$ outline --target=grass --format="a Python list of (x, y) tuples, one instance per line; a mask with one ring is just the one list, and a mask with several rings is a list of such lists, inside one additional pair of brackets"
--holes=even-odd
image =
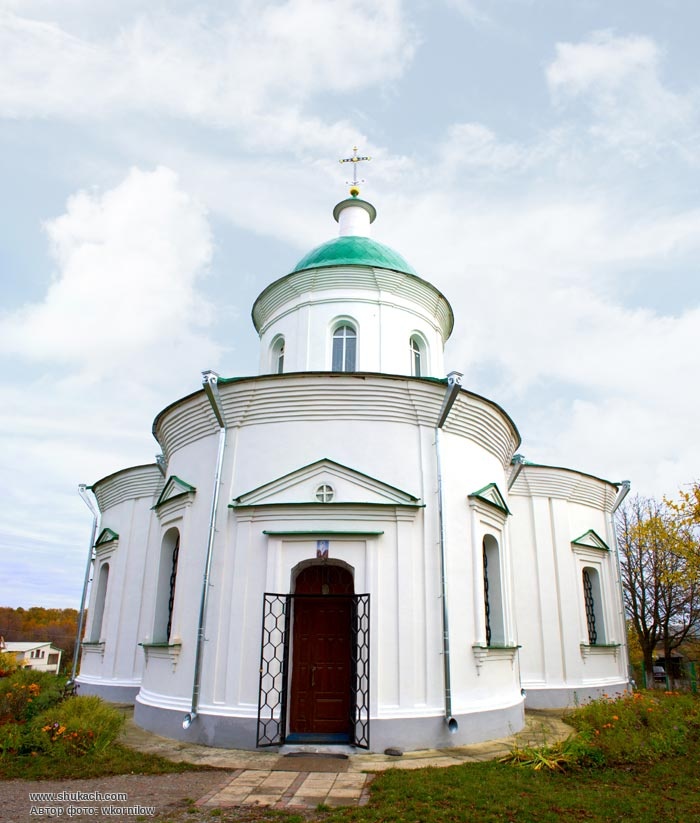
[[(362, 808), (318, 809), (292, 813), (262, 808), (211, 809), (190, 804), (155, 819), (170, 822), (216, 820), (225, 823), (467, 823), (558, 823), (562, 820), (592, 823), (686, 823), (700, 817), (700, 702), (695, 696), (643, 691), (618, 699), (605, 699), (577, 708), (568, 718), (579, 730), (579, 734), (558, 745), (513, 750), (507, 762), (474, 763), (442, 769), (392, 770), (379, 774), (371, 785), (371, 803)], [(44, 735), (43, 746), (34, 752), (11, 751), (0, 758), (0, 778), (58, 779), (100, 777), (124, 773), (154, 774), (183, 771), (199, 768), (137, 753), (115, 743), (91, 749), (89, 756), (51, 756), (62, 750), (53, 747), (52, 731), (45, 732), (46, 710), (16, 725)], [(83, 713), (94, 721), (96, 738), (99, 726), (113, 728), (102, 707), (87, 705), (83, 711), (72, 699), (58, 705), (57, 719), (68, 729), (68, 719), (83, 718), (76, 728), (88, 728)], [(32, 715), (37, 695), (27, 689), (12, 691), (11, 699)]]
[[(450, 767), (413, 770), (394, 769), (378, 774), (372, 785), (370, 805), (359, 808), (344, 808), (327, 811), (311, 810), (304, 815), (261, 808), (222, 808), (212, 817), (212, 809), (198, 809), (197, 821), (215, 819), (221, 823), (300, 823), (307, 820), (316, 823), (560, 823), (564, 821), (592, 823), (689, 823), (700, 819), (700, 745), (693, 741), (685, 755), (667, 758), (656, 763), (587, 769), (564, 773), (554, 771), (519, 768), (496, 762), (473, 763)], [(192, 815), (184, 810), (156, 819), (176, 823), (190, 819)]]
[(119, 744), (113, 744), (101, 752), (84, 758), (55, 758), (48, 754), (16, 754), (0, 759), (0, 779), (56, 780), (67, 779), (94, 778), (126, 774), (161, 774), (211, 770), (209, 767), (171, 761), (155, 755), (143, 754), (127, 748)]

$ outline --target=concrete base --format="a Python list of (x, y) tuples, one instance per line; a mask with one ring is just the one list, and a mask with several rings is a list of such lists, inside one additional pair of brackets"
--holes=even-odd
[(545, 689), (525, 687), (526, 692), (525, 703), (526, 709), (559, 709), (570, 708), (599, 699), (605, 695), (613, 697), (621, 695), (629, 691), (629, 685), (627, 681), (592, 687), (560, 688)]
[[(509, 707), (457, 716), (458, 730), (453, 734), (449, 732), (443, 716), (393, 719), (370, 719), (370, 752), (381, 752), (390, 747), (398, 747), (405, 751), (455, 747), (510, 736), (524, 727), (524, 705), (521, 701)], [(158, 735), (186, 742), (220, 748), (255, 750), (257, 723), (256, 718), (239, 718), (200, 714), (187, 730), (181, 726), (186, 712), (145, 705), (136, 700), (133, 720), (136, 724)]]
[(127, 704), (135, 704), (136, 698), (140, 690), (140, 686), (127, 686), (111, 685), (107, 683), (92, 683), (83, 681), (78, 677), (76, 678), (77, 688), (77, 694), (82, 696), (91, 695), (95, 695), (108, 702)]

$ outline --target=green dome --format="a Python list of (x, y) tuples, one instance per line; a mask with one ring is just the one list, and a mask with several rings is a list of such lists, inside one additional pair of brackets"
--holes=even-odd
[(362, 265), (393, 270), (417, 276), (415, 270), (396, 252), (387, 246), (363, 236), (350, 235), (335, 238), (317, 247), (304, 256), (294, 268), (293, 272), (322, 267), (348, 265)]

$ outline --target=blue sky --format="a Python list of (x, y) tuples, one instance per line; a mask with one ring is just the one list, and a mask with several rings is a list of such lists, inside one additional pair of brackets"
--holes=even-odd
[(75, 489), (125, 466), (151, 462), (158, 448), (149, 431), (154, 415), (169, 402), (198, 388), (205, 367), (228, 376), (257, 373), (257, 339), (249, 317), (253, 299), (270, 281), (288, 272), (307, 250), (336, 234), (330, 210), (346, 193), (347, 167), (336, 162), (356, 145), (373, 159), (363, 170), (363, 195), (379, 209), (373, 236), (395, 248), (452, 301), (457, 323), (446, 353), (447, 368), (465, 372), (465, 387), (494, 399), (512, 415), (523, 437), (522, 452), (531, 460), (575, 467), (614, 480), (628, 479), (641, 494), (669, 494), (699, 476), (700, 442), (696, 433), (700, 339), (700, 70), (696, 43), (700, 11), (693, 0), (391, 0), (190, 2), (0, 0), (0, 274), (3, 283), (0, 311), (0, 605), (78, 606), (91, 519)]

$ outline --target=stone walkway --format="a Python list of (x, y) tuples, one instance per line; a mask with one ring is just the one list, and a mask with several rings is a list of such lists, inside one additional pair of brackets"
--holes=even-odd
[(369, 783), (374, 775), (357, 773), (299, 772), (251, 770), (241, 770), (221, 787), (200, 799), (196, 805), (203, 806), (226, 807), (244, 805), (262, 805), (280, 809), (287, 808), (315, 808), (320, 804), (328, 806), (351, 806), (364, 805), (369, 799)]
[[(309, 758), (297, 772), (290, 763), (285, 762), (282, 770), (280, 753), (275, 751), (249, 751), (212, 748), (159, 737), (136, 726), (129, 715), (122, 741), (128, 746), (139, 751), (157, 754), (172, 760), (212, 766), (233, 771), (222, 785), (199, 800), (197, 806), (220, 807), (258, 804), (278, 808), (314, 808), (321, 804), (329, 806), (361, 806), (369, 800), (369, 785), (375, 773), (392, 768), (414, 769), (428, 767), (443, 767), (494, 759), (508, 753), (513, 746), (552, 744), (567, 737), (573, 730), (561, 720), (560, 712), (526, 711), (526, 725), (522, 731), (509, 737), (460, 747), (409, 752), (400, 756), (355, 752), (333, 766), (331, 761), (324, 761), (322, 771), (304, 770)], [(314, 747), (306, 747), (309, 756), (314, 757)]]

